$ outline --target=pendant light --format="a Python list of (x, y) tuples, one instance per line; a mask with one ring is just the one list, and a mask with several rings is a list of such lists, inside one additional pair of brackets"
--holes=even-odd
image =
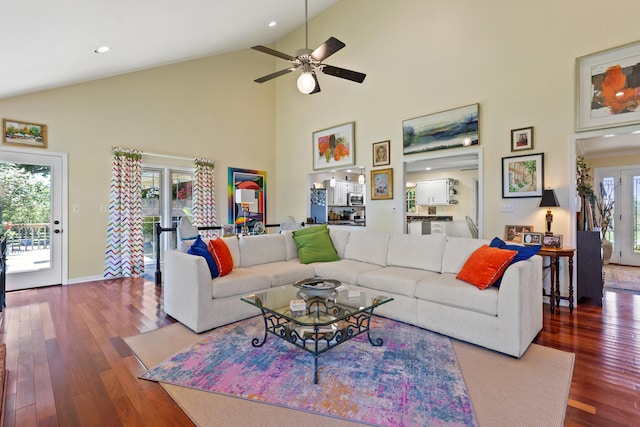
[(365, 177), (363, 173), (363, 169), (361, 168), (360, 174), (358, 178), (358, 183), (361, 185), (365, 184)]
[(335, 187), (336, 185), (336, 181), (332, 172), (332, 178), (330, 180), (330, 187)]

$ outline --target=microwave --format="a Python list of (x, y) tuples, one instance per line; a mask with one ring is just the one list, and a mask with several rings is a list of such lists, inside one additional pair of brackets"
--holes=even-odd
[(364, 197), (362, 193), (349, 192), (351, 193), (347, 193), (347, 200), (348, 206), (363, 206), (364, 204)]

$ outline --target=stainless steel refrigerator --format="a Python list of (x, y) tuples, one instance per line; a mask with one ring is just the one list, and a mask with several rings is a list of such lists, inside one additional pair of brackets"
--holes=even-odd
[(311, 189), (310, 202), (310, 216), (314, 221), (315, 223), (322, 224), (328, 222), (328, 212), (327, 193), (327, 189), (321, 188), (323, 189)]

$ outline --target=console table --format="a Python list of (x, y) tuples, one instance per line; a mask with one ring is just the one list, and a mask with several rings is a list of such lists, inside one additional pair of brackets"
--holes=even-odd
[[(551, 277), (551, 282), (550, 307), (552, 314), (555, 310), (555, 305), (559, 306), (560, 299), (568, 300), (570, 313), (572, 313), (574, 304), (573, 299), (573, 265), (575, 248), (571, 248), (563, 247), (559, 248), (543, 246), (538, 254), (541, 256), (546, 256), (550, 257)], [(561, 296), (559, 280), (560, 260), (563, 256), (568, 259), (569, 277), (569, 283), (568, 296)]]

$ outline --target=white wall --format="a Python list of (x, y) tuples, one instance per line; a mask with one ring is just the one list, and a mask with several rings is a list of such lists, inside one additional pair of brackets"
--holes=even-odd
[[(303, 218), (305, 214), (305, 180), (298, 178), (311, 172), (311, 135), (314, 131), (350, 121), (356, 121), (356, 163), (371, 168), (371, 143), (391, 139), (391, 165), (394, 169), (394, 200), (368, 203), (367, 225), (369, 229), (401, 232), (403, 210), (401, 122), (406, 119), (475, 103), (480, 104), (480, 145), (483, 150), (485, 178), (484, 237), (503, 236), (505, 224), (535, 224), (537, 230), (544, 226), (544, 212), (538, 208), (539, 198), (509, 199), (516, 211), (501, 214), (501, 158), (515, 154), (510, 151), (510, 129), (534, 126), (534, 150), (525, 153), (545, 153), (545, 186), (554, 188), (562, 208), (554, 210), (554, 231), (567, 237), (569, 230), (568, 194), (573, 160), (569, 160), (568, 138), (574, 131), (574, 58), (638, 40), (637, 17), (640, 12), (640, 1), (621, 0), (613, 7), (604, 7), (601, 1), (579, 0), (522, 2), (509, 0), (396, 0), (342, 0), (309, 24), (309, 44), (314, 47), (333, 35), (347, 44), (345, 48), (325, 61), (329, 64), (368, 73), (362, 85), (323, 75), (319, 77), (322, 93), (308, 96), (297, 93), (293, 76), (280, 78), (277, 83), (277, 143), (278, 185), (293, 188), (278, 198), (278, 210)], [(278, 51), (292, 52), (304, 45), (304, 32), (298, 31), (277, 44)]]
[[(157, 153), (179, 156), (208, 158), (216, 162), (217, 215), (220, 224), (227, 223), (227, 167), (263, 170), (267, 171), (268, 221), (280, 221), (275, 213), (277, 192), (275, 184), (275, 119), (274, 110), (275, 90), (274, 86), (254, 84), (252, 79), (270, 72), (271, 62), (256, 52), (246, 50), (157, 68), (31, 94), (0, 100), (0, 117), (43, 123), (49, 126), (49, 150), (69, 153), (69, 207), (78, 203), (81, 212), (75, 213), (69, 208), (69, 224), (64, 228), (69, 238), (69, 277), (71, 281), (87, 277), (102, 276), (103, 269), (108, 212), (100, 213), (100, 205), (108, 205), (111, 170), (111, 146), (136, 148)], [(158, 162), (171, 163), (167, 158)]]

